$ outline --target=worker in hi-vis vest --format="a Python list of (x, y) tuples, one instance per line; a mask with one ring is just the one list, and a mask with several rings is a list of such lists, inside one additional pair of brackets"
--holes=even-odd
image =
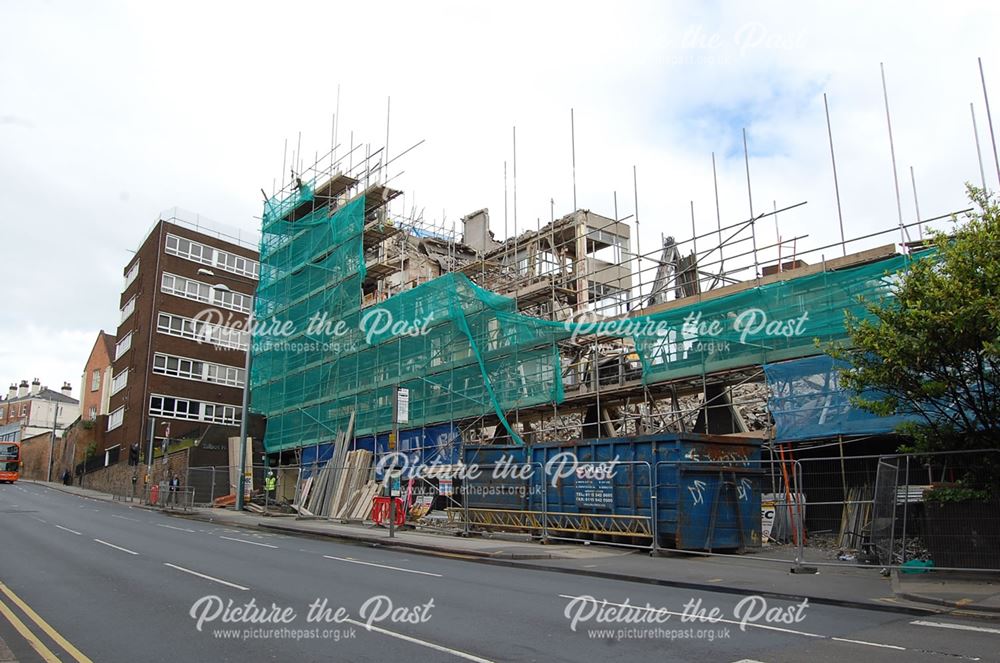
[(276, 478), (272, 470), (268, 470), (264, 483), (266, 494), (269, 499), (273, 499), (276, 486)]

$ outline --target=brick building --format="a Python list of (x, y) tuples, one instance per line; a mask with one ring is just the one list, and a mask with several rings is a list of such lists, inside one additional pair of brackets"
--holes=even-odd
[(112, 374), (104, 446), (107, 453), (117, 454), (120, 463), (127, 461), (129, 448), (136, 444), (144, 459), (151, 441), (157, 447), (184, 440), (220, 445), (239, 432), (248, 335), (244, 332), (258, 281), (258, 251), (232, 237), (202, 232), (175, 218), (158, 220), (124, 270), (124, 284), (120, 300), (121, 318), (112, 355)]
[(99, 415), (105, 415), (109, 413), (110, 394), (112, 379), (112, 361), (115, 345), (115, 338), (101, 330), (98, 335), (85, 366), (81, 381), (81, 404), (80, 413), (82, 418), (89, 421), (95, 421)]

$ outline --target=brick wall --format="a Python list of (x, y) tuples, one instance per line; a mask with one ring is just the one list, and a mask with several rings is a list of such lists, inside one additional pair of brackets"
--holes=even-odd
[[(79, 419), (65, 431), (62, 437), (57, 437), (53, 452), (52, 481), (61, 481), (63, 471), (68, 469), (72, 475), (77, 464), (84, 460), (88, 446), (92, 443), (96, 443), (98, 456), (103, 454), (103, 427), (106, 418), (101, 417), (98, 422), (85, 424)], [(43, 481), (47, 479), (51, 440), (49, 432), (22, 440), (21, 452), (23, 464), (21, 472), (23, 478)]]
[[(22, 460), (21, 475), (24, 479), (40, 480), (44, 481), (47, 477), (51, 440), (51, 434), (43, 434), (22, 440), (21, 449), (21, 456)], [(56, 439), (55, 459), (59, 458), (62, 452), (61, 439)], [(56, 479), (62, 468), (56, 463), (53, 468), (53, 474)]]
[[(143, 492), (143, 483), (147, 468), (143, 465), (137, 467), (129, 466), (126, 461), (89, 473), (83, 476), (81, 485), (86, 488), (108, 493), (121, 492), (123, 488), (127, 491), (131, 490), (132, 483), (130, 478), (134, 475), (138, 477), (136, 485), (139, 492)], [(161, 481), (168, 481), (175, 473), (184, 484), (189, 462), (189, 448), (168, 454), (167, 464), (163, 465), (161, 457), (155, 460), (152, 469), (151, 483), (157, 483)]]

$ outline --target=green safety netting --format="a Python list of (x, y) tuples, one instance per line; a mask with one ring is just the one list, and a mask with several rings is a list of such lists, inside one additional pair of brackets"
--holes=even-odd
[(691, 297), (691, 303), (646, 317), (644, 333), (634, 337), (645, 381), (649, 383), (817, 354), (823, 350), (816, 342), (845, 341), (845, 310), (864, 318), (867, 314), (858, 298), (873, 300), (889, 296), (896, 273), (913, 258), (899, 256), (849, 269), (826, 271), (756, 286), (748, 282), (744, 290), (703, 302)]
[(606, 323), (544, 321), (517, 313), (516, 301), (476, 286), (463, 274), (451, 273), (401, 293), (373, 307), (362, 308), (362, 287), (365, 277), (365, 202), (362, 196), (331, 213), (325, 206), (299, 218), (290, 215), (313, 194), (307, 186), (287, 201), (265, 205), (251, 377), (251, 409), (268, 416), (265, 444), (269, 452), (330, 441), (354, 413), (357, 436), (391, 430), (393, 391), (399, 386), (410, 390), (409, 420), (403, 427), (412, 428), (495, 413), (514, 439), (520, 441), (504, 416), (517, 408), (563, 401), (567, 357), (561, 357), (559, 343), (573, 336), (596, 333), (630, 339), (644, 381), (651, 382), (817, 354), (815, 339), (843, 340), (845, 309), (864, 315), (857, 296), (877, 297), (888, 293), (893, 273), (905, 264), (906, 257), (754, 287), (729, 295), (618, 322)]
[(409, 428), (494, 412), (502, 419), (509, 410), (563, 399), (556, 342), (567, 335), (561, 327), (516, 314), (515, 301), (478, 287), (462, 274), (450, 274), (395, 296), (375, 307), (362, 310), (364, 200), (359, 198), (330, 215), (324, 208), (292, 222), (281, 219), (294, 207), (280, 206), (265, 210), (251, 377), (252, 410), (268, 415), (265, 443), (269, 451), (327, 441), (346, 426), (352, 411), (357, 436), (389, 430), (392, 424), (392, 395), (396, 386), (410, 389)]

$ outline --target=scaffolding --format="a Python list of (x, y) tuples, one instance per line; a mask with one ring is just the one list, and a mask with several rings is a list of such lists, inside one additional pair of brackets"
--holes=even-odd
[[(464, 443), (520, 443), (678, 431), (765, 435), (770, 426), (763, 365), (821, 353), (816, 343), (845, 341), (844, 312), (866, 317), (860, 298), (877, 299), (888, 294), (896, 274), (912, 258), (889, 243), (826, 261), (823, 247), (804, 252), (797, 249), (805, 235), (768, 244), (758, 241), (756, 226), (763, 219), (801, 206), (794, 205), (679, 241), (665, 236), (656, 250), (641, 254), (626, 219), (579, 210), (501, 241), (494, 238), (485, 209), (462, 218), (462, 233), (424, 220), (415, 210), (408, 216), (390, 213), (389, 206), (403, 192), (389, 187), (389, 170), (366, 149), (366, 158), (352, 165), (355, 146), (344, 157), (326, 156), (266, 200), (262, 221), (261, 276), (256, 304), (250, 408), (269, 417), (264, 445), (272, 452), (328, 443), (354, 413), (357, 437), (386, 435), (391, 429), (396, 388), (409, 389), (409, 429), (446, 424), (458, 430)], [(871, 243), (882, 235), (899, 231), (897, 226), (850, 241)]]

